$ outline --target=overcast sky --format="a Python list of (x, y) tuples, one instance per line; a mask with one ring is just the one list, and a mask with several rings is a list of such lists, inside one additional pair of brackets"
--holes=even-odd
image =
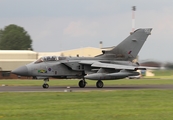
[(135, 28), (153, 28), (151, 37), (150, 35), (144, 45), (139, 54), (139, 59), (144, 60), (148, 59), (169, 62), (173, 61), (173, 0), (107, 0), (0, 0), (0, 28), (2, 29), (6, 26), (10, 24), (14, 24), (18, 25), (22, 27), (28, 32), (31, 37), (33, 41), (33, 47), (35, 51), (40, 52), (47, 52), (51, 51), (54, 52), (85, 47), (99, 47), (99, 41), (103, 41), (103, 47), (115, 46), (123, 40), (128, 36), (132, 28), (131, 19), (132, 14), (131, 7), (135, 5), (137, 10), (135, 14), (136, 20)]

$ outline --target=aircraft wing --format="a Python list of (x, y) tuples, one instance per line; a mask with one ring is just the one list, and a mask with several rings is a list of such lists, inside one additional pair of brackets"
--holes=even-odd
[(137, 66), (132, 66), (128, 65), (130, 66), (126, 65), (115, 64), (107, 63), (96, 62), (92, 64), (91, 67), (97, 67), (102, 68), (106, 68), (119, 69), (132, 70), (146, 70), (146, 68), (145, 67)]
[(91, 65), (97, 61), (92, 61), (88, 60), (87, 62), (86, 60), (84, 61), (79, 62), (79, 64)]
[(153, 67), (143, 66), (139, 66), (145, 68), (149, 70), (159, 70), (161, 68), (159, 67)]
[(82, 61), (80, 62), (79, 63), (79, 64), (90, 65), (91, 65), (91, 67), (106, 68), (119, 69), (134, 70), (144, 70), (148, 69), (150, 70), (154, 70), (161, 69), (159, 67), (155, 67), (141, 66), (137, 66), (125, 65), (115, 64), (107, 63), (103, 63), (95, 61)]

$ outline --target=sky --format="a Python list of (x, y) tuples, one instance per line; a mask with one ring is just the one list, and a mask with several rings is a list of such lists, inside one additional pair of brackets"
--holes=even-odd
[(0, 30), (11, 24), (15, 24), (24, 28), (28, 33), (33, 41), (32, 45), (35, 52), (55, 52), (86, 47), (99, 47), (99, 42), (102, 41), (103, 43), (103, 47), (115, 46), (127, 37), (132, 29), (132, 10), (131, 12), (132, 6), (136, 6), (135, 19), (135, 29), (142, 28), (153, 28), (151, 35), (147, 40), (139, 53), (139, 60), (154, 60), (168, 62), (173, 62), (173, 53), (172, 55), (173, 47), (173, 1), (171, 0), (128, 0), (0, 0)]

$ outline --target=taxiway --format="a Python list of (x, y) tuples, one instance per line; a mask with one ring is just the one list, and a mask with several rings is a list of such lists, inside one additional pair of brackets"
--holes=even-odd
[(74, 86), (70, 87), (71, 86), (51, 86), (47, 89), (44, 89), (40, 86), (0, 86), (0, 92), (69, 92), (67, 91), (74, 92), (87, 91), (91, 91), (108, 90), (132, 90), (149, 89), (163, 89), (161, 90), (168, 89), (173, 89), (173, 85), (117, 85), (115, 86), (106, 86), (102, 88), (97, 88), (94, 86), (87, 86), (84, 88), (79, 88), (78, 86)]

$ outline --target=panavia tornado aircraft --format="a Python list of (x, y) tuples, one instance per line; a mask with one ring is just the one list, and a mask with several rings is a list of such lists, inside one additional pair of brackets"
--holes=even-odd
[(134, 63), (132, 62), (137, 56), (139, 52), (147, 38), (151, 33), (152, 28), (147, 28), (145, 29), (138, 29), (129, 35), (128, 37), (115, 47), (110, 50), (106, 51), (102, 51), (102, 54), (99, 55), (94, 57), (64, 57), (52, 56), (42, 57), (34, 62), (31, 63), (24, 66), (22, 66), (12, 71), (12, 73), (23, 76), (31, 76), (44, 79), (44, 83), (42, 86), (43, 88), (47, 88), (50, 86), (46, 83), (49, 81), (49, 77), (60, 78), (77, 78), (81, 79), (78, 84), (80, 88), (84, 88), (86, 85), (86, 80), (84, 79), (97, 80), (96, 84), (97, 88), (102, 88), (104, 85), (102, 81), (103, 80), (114, 80), (121, 79), (125, 78), (129, 76), (136, 76), (140, 74), (136, 71), (139, 70), (143, 70), (147, 69), (139, 65), (139, 63)]

